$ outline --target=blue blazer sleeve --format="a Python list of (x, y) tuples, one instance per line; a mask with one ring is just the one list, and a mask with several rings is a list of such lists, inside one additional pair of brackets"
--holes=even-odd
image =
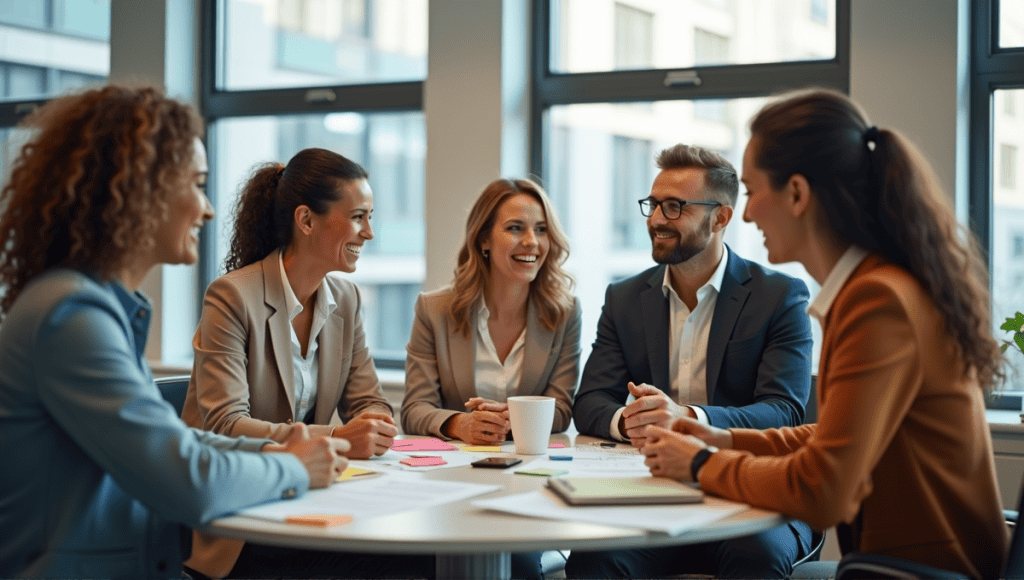
[[(757, 283), (752, 280), (750, 297), (736, 323), (729, 341), (725, 343), (724, 353), (713, 389), (709, 386), (711, 405), (700, 406), (707, 414), (710, 425), (723, 428), (746, 428), (763, 429), (802, 424), (810, 388), (812, 341), (809, 318), (806, 312), (809, 293), (804, 282), (773, 272), (770, 277)], [(709, 378), (712, 371), (709, 359)]]
[(39, 398), (53, 419), (75, 444), (130, 494), (166, 519), (195, 527), (240, 508), (307, 491), (309, 478), (299, 459), (286, 453), (249, 453), (237, 450), (257, 451), (264, 441), (232, 439), (208, 435), (200, 436), (180, 420), (136, 362), (132, 345), (110, 304), (84, 295), (62, 303), (40, 326), (31, 351)]

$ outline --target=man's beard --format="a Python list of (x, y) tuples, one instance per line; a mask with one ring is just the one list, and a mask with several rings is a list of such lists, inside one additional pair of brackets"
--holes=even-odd
[[(712, 236), (711, 218), (709, 214), (699, 228), (684, 238), (679, 239), (673, 248), (666, 250), (659, 250), (654, 246), (656, 230), (648, 230), (652, 240), (652, 257), (656, 263), (673, 265), (688, 261), (708, 247)], [(679, 231), (666, 229), (662, 231), (672, 231), (679, 235)]]

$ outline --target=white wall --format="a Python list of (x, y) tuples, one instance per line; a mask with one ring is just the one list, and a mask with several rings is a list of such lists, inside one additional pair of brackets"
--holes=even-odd
[(953, 196), (956, 172), (957, 98), (958, 0), (852, 0), (850, 95), (865, 109), (873, 123), (880, 127), (898, 129), (917, 144), (933, 166), (950, 200)]

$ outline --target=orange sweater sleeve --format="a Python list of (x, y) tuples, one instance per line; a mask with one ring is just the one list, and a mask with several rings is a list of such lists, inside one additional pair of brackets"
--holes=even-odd
[(699, 480), (705, 491), (801, 519), (820, 530), (854, 518), (862, 501), (872, 490), (871, 472), (893, 439), (922, 382), (912, 316), (892, 285), (900, 283), (882, 274), (851, 278), (832, 306), (824, 333), (820, 382), (821, 402), (818, 425), (756, 432), (734, 431), (736, 449), (720, 451), (707, 460)]

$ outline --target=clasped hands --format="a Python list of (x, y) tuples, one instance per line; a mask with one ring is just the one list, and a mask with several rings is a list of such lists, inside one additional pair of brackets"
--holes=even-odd
[(399, 433), (391, 416), (381, 413), (366, 412), (357, 416), (347, 423), (333, 428), (332, 437), (347, 439), (351, 446), (346, 455), (349, 459), (365, 459), (386, 453), (393, 443), (394, 437)]
[(694, 455), (701, 449), (710, 445), (723, 449), (731, 448), (733, 444), (732, 433), (725, 429), (714, 427), (696, 420), (695, 414), (687, 407), (678, 405), (659, 389), (647, 384), (636, 385), (630, 381), (628, 388), (637, 400), (624, 408), (622, 415), (624, 422), (620, 424), (633, 446), (639, 448), (652, 475), (684, 481), (692, 481), (691, 466)]
[(510, 427), (508, 408), (507, 404), (476, 397), (467, 400), (465, 406), (468, 412), (455, 415), (449, 420), (446, 431), (449, 436), (473, 445), (490, 445), (499, 444), (506, 440)]

